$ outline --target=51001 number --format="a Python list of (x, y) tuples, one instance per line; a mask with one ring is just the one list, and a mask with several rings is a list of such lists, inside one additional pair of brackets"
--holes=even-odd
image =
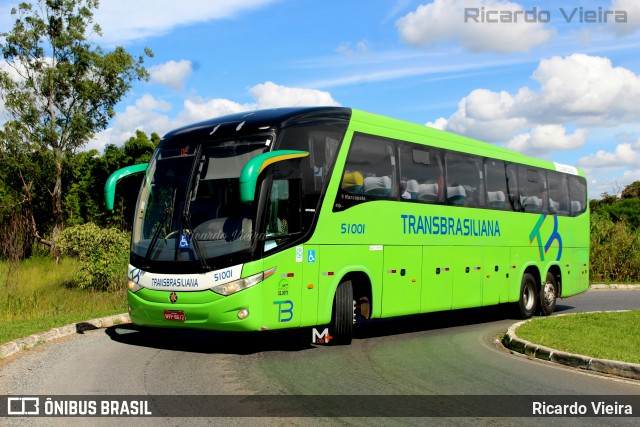
[(342, 223), (341, 226), (341, 234), (364, 234), (365, 232), (365, 224), (352, 224)]

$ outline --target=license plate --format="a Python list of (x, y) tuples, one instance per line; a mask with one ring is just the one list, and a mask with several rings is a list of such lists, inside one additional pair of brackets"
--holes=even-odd
[(184, 312), (183, 311), (175, 310), (165, 310), (164, 312), (164, 316), (165, 320), (172, 321), (178, 321), (182, 322), (186, 321), (186, 317)]

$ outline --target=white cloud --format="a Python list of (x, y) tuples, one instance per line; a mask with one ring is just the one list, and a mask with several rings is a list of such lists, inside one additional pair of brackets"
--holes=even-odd
[(523, 22), (522, 13), (514, 16), (521, 18), (515, 22), (510, 23), (502, 22), (497, 23), (477, 22), (469, 18), (465, 23), (465, 8), (483, 8), (487, 11), (494, 10), (515, 12), (524, 10), (520, 4), (497, 0), (435, 0), (431, 3), (420, 5), (416, 10), (399, 19), (396, 24), (403, 40), (410, 45), (419, 46), (428, 46), (450, 41), (454, 41), (460, 44), (470, 51), (503, 53), (524, 52), (528, 51), (535, 46), (545, 43), (551, 38), (553, 32), (541, 23), (533, 23)]
[(569, 136), (566, 132), (565, 125), (571, 123), (581, 126), (607, 126), (640, 120), (640, 76), (627, 69), (613, 66), (609, 59), (580, 54), (564, 57), (555, 57), (541, 61), (533, 76), (540, 86), (538, 92), (525, 86), (513, 94), (505, 91), (497, 92), (484, 89), (476, 89), (460, 101), (458, 108), (448, 119), (440, 119), (436, 123), (446, 123), (445, 130), (492, 142), (508, 143), (511, 148), (527, 152), (565, 150), (583, 146), (588, 132), (584, 129), (579, 129)]
[(616, 11), (626, 11), (627, 21), (626, 23), (621, 23), (615, 22), (615, 19), (608, 19), (607, 22), (609, 29), (619, 36), (626, 36), (633, 33), (640, 28), (640, 2), (637, 0), (613, 0), (609, 10)]
[(172, 128), (171, 121), (166, 114), (171, 108), (170, 104), (161, 100), (155, 98), (149, 94), (145, 94), (132, 105), (127, 106), (124, 112), (117, 114), (113, 126), (97, 134), (88, 144), (86, 149), (95, 149), (102, 151), (107, 144), (121, 145), (129, 138), (135, 135), (135, 130), (141, 130), (149, 134), (153, 132), (161, 133)]
[(620, 143), (611, 151), (599, 150), (595, 153), (582, 157), (577, 161), (577, 165), (583, 169), (589, 176), (594, 178), (591, 182), (589, 188), (590, 197), (595, 198), (599, 198), (603, 193), (614, 194), (618, 194), (628, 185), (636, 181), (640, 180), (640, 170), (637, 165), (640, 164), (640, 139), (633, 143)]
[(509, 140), (514, 134), (523, 131), (529, 124), (528, 118), (516, 114), (516, 98), (505, 91), (495, 92), (484, 89), (476, 89), (460, 101), (458, 109), (447, 121), (446, 130), (491, 142), (503, 142)]
[(147, 133), (155, 132), (162, 135), (173, 129), (193, 123), (228, 114), (251, 110), (295, 106), (340, 106), (328, 92), (310, 89), (288, 87), (269, 82), (252, 86), (248, 92), (254, 97), (255, 102), (242, 104), (227, 99), (192, 97), (184, 100), (182, 110), (172, 119), (169, 115), (171, 108), (169, 104), (150, 95), (146, 94), (137, 100), (134, 105), (127, 106), (124, 112), (117, 114), (111, 127), (97, 135), (89, 144), (87, 149), (96, 149), (101, 150), (108, 144), (121, 145), (139, 129)]
[(604, 150), (600, 150), (593, 154), (583, 157), (578, 160), (578, 165), (587, 169), (598, 168), (611, 168), (634, 167), (636, 170), (640, 162), (640, 139), (636, 143), (626, 143), (618, 144), (613, 152), (608, 152)]
[(555, 57), (541, 61), (539, 66), (533, 74), (533, 78), (539, 82), (541, 87), (540, 92), (526, 108), (526, 114), (534, 116), (536, 111), (541, 120), (548, 120), (553, 117), (557, 120), (575, 120), (582, 124), (603, 125), (612, 122), (637, 120), (640, 116), (640, 105), (637, 101), (640, 97), (640, 76), (625, 68), (613, 66), (609, 58), (592, 56), (581, 54), (574, 54), (567, 57)]
[(428, 122), (424, 125), (432, 128), (441, 130), (445, 130), (447, 126), (448, 120), (444, 118), (439, 118), (432, 122)]
[(565, 127), (557, 124), (535, 125), (530, 132), (517, 135), (507, 144), (507, 148), (534, 155), (538, 155), (552, 151), (565, 150), (573, 150), (583, 146), (590, 130), (584, 129), (576, 129), (573, 134), (567, 134)]
[(312, 89), (294, 88), (278, 85), (272, 82), (267, 82), (250, 88), (250, 92), (257, 102), (256, 108), (260, 109), (265, 108), (271, 108), (295, 106), (313, 106), (317, 105), (336, 106), (340, 105), (332, 97), (328, 92)]
[(240, 112), (254, 109), (251, 104), (241, 104), (225, 99), (207, 99), (197, 97), (186, 99), (183, 104), (183, 108), (172, 123), (170, 127), (162, 130), (162, 134), (174, 128), (206, 120), (211, 118)]
[(173, 90), (178, 91), (182, 89), (187, 79), (192, 73), (193, 70), (191, 61), (186, 60), (176, 61), (171, 60), (163, 64), (155, 65), (149, 68), (151, 80), (170, 86)]
[(103, 31), (102, 41), (108, 44), (122, 44), (133, 40), (165, 34), (177, 27), (191, 24), (232, 17), (239, 13), (259, 8), (275, 1), (273, 0), (192, 0), (179, 2), (172, 0), (109, 0), (100, 2), (100, 6), (94, 13), (94, 21), (100, 25)]

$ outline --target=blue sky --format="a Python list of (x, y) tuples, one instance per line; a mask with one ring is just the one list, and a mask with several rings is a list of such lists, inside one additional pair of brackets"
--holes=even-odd
[[(149, 82), (136, 84), (119, 106), (109, 128), (86, 147), (101, 149), (107, 143), (120, 145), (138, 129), (163, 134), (176, 127), (223, 114), (253, 109), (297, 105), (343, 105), (435, 127), (504, 146), (538, 157), (578, 166), (588, 173), (591, 197), (617, 192), (640, 177), (640, 7), (640, 0), (563, 1), (440, 0), (424, 1), (400, 0), (322, 0), (182, 0), (103, 0), (94, 17), (105, 33), (97, 42), (106, 48), (121, 45), (136, 56), (149, 46), (156, 55), (145, 62), (152, 75)], [(497, 12), (505, 21), (514, 16), (518, 22), (465, 22), (465, 7)], [(10, 28), (9, 11), (18, 1), (0, 0), (0, 32)], [(534, 11), (536, 22), (524, 22), (522, 11)], [(594, 10), (596, 23), (584, 22)]]

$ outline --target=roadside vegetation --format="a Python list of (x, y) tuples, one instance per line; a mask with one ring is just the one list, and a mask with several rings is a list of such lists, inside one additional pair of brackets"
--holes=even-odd
[(640, 181), (636, 181), (624, 189), (619, 196), (606, 194), (602, 195), (601, 199), (590, 201), (591, 217), (591, 235), (590, 278), (593, 283), (640, 283)]
[(126, 312), (126, 298), (124, 286), (112, 286), (102, 290), (90, 289), (81, 289), (74, 285), (74, 279), (78, 273), (78, 263), (72, 259), (64, 259), (57, 263), (49, 256), (34, 256), (29, 259), (16, 263), (9, 261), (0, 261), (0, 276), (1, 280), (0, 293), (0, 344), (19, 338), (75, 322)]
[(533, 319), (517, 328), (516, 333), (519, 338), (561, 351), (603, 359), (616, 360), (632, 363), (640, 364), (640, 335), (632, 332), (640, 330), (640, 309), (627, 312), (592, 313), (584, 313)]

